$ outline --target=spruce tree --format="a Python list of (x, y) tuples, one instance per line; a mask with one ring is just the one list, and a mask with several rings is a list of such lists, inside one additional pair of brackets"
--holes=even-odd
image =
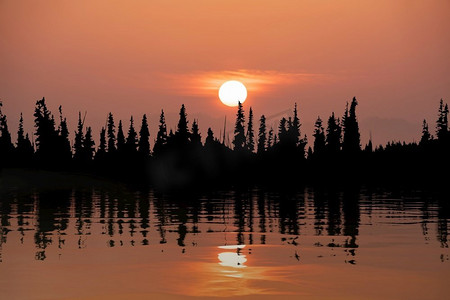
[(448, 112), (449, 114), (448, 104), (444, 104), (443, 99), (441, 99), (440, 102), (438, 119), (436, 123), (436, 133), (438, 140), (442, 140), (446, 138), (448, 134), (449, 130), (448, 125)]
[(327, 127), (326, 144), (326, 148), (328, 153), (333, 153), (335, 154), (339, 152), (341, 147), (341, 128), (339, 119), (335, 119), (334, 111), (330, 117), (329, 116)]
[(209, 146), (214, 144), (214, 136), (213, 132), (211, 128), (208, 128), (207, 132), (207, 136), (205, 140), (205, 146)]
[(92, 161), (94, 154), (95, 150), (94, 145), (95, 147), (95, 143), (93, 140), (92, 136), (92, 132), (91, 127), (87, 127), (85, 137), (83, 143), (84, 160), (90, 162), (88, 161)]
[(126, 140), (125, 139), (125, 135), (124, 135), (122, 122), (120, 119), (119, 122), (117, 133), (117, 151), (119, 152), (123, 152), (125, 149)]
[(343, 120), (344, 133), (344, 137), (342, 147), (344, 152), (351, 153), (355, 153), (360, 151), (360, 136), (358, 122), (356, 116), (356, 110), (357, 102), (355, 96), (352, 101), (350, 107), (350, 111), (348, 108), (348, 103), (347, 105)]
[(300, 130), (300, 126), (301, 126), (299, 118), (298, 119), (297, 103), (295, 103), (294, 110), (294, 118), (293, 116), (292, 126), (290, 127), (291, 133), (291, 135), (295, 144), (298, 145), (299, 145), (300, 141), (300, 137), (301, 135)]
[(159, 126), (157, 135), (153, 150), (155, 154), (157, 154), (161, 153), (163, 148), (164, 148), (167, 143), (168, 136), (167, 133), (167, 129), (165, 121), (164, 111), (162, 109), (159, 122)]
[(115, 128), (114, 119), (112, 113), (109, 113), (108, 118), (107, 124), (107, 128), (108, 148), (108, 152), (111, 153), (115, 152), (116, 148), (116, 143)]
[(131, 115), (130, 121), (130, 125), (127, 138), (126, 143), (127, 150), (131, 153), (135, 153), (137, 150), (137, 144), (138, 142), (137, 133), (134, 128), (134, 121), (132, 116)]
[(273, 145), (274, 138), (273, 133), (273, 128), (271, 127), (268, 134), (267, 147), (267, 149), (270, 149)]
[(100, 132), (99, 146), (96, 154), (96, 158), (100, 158), (105, 155), (107, 148), (106, 134), (106, 130), (103, 126)]
[(45, 98), (41, 98), (43, 99), (37, 101), (34, 114), (35, 120), (37, 153), (40, 160), (44, 162), (48, 162), (54, 159), (57, 152), (57, 132), (55, 128), (55, 124), (54, 119), (47, 107), (45, 102)]
[(150, 153), (150, 144), (149, 139), (150, 135), (146, 114), (144, 114), (142, 118), (141, 126), (139, 134), (140, 138), (138, 143), (139, 149), (138, 152), (147, 157)]
[(246, 141), (244, 124), (245, 122), (244, 112), (242, 104), (239, 101), (238, 105), (238, 109), (235, 126), (234, 133), (234, 138), (233, 143), (235, 152), (236, 151), (241, 151), (246, 148), (245, 147), (245, 143)]
[[(3, 114), (2, 109), (2, 103), (0, 100), (0, 160), (4, 162), (5, 163), (9, 163), (14, 150), (14, 145), (12, 144), (11, 135), (8, 128), (6, 115)], [(2, 164), (0, 164), (1, 168)]]
[(264, 115), (262, 115), (260, 119), (260, 125), (258, 134), (258, 138), (257, 153), (261, 153), (265, 152), (266, 148), (266, 120)]
[(432, 137), (431, 136), (430, 131), (429, 133), (429, 128), (428, 124), (424, 118), (422, 128), (422, 136), (420, 141), (420, 145), (424, 145), (428, 144)]
[(247, 128), (246, 147), (249, 152), (254, 152), (255, 148), (254, 136), (253, 125), (253, 114), (252, 109), (250, 106), (249, 114), (249, 118)]
[(73, 145), (74, 151), (74, 159), (77, 160), (81, 159), (82, 157), (84, 140), (83, 127), (82, 121), (81, 118), (81, 112), (79, 112), (78, 124), (77, 125), (77, 131), (75, 132), (74, 147)]
[(316, 155), (320, 155), (324, 153), (325, 149), (325, 138), (324, 129), (322, 125), (322, 121), (320, 117), (318, 117), (315, 123), (315, 128), (313, 136), (314, 136), (314, 154)]
[(280, 121), (279, 123), (278, 132), (278, 136), (280, 144), (284, 144), (288, 141), (288, 137), (287, 120), (284, 116)]
[(189, 138), (190, 134), (189, 134), (187, 117), (186, 110), (184, 104), (182, 104), (179, 114), (179, 121), (177, 127), (176, 134), (175, 132), (176, 139), (180, 146), (181, 145), (185, 145), (189, 142)]
[(197, 146), (201, 146), (201, 136), (199, 132), (199, 129), (197, 121), (196, 122), (195, 118), (192, 124), (191, 141), (192, 145)]

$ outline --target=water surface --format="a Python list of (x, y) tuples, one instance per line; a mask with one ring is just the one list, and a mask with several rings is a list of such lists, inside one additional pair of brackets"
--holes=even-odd
[(200, 194), (159, 195), (151, 191), (137, 191), (119, 187), (40, 189), (11, 189), (1, 194), (0, 207), (0, 293), (2, 299), (184, 299), (188, 298), (297, 299), (444, 299), (449, 293), (450, 267), (448, 241), (449, 199), (444, 196), (417, 191), (413, 192), (359, 189), (325, 190), (306, 188), (296, 192), (277, 192), (254, 189), (242, 191), (234, 190)]

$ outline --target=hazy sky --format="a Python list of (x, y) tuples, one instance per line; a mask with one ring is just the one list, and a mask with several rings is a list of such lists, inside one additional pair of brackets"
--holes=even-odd
[(153, 140), (161, 108), (166, 111), (169, 127), (175, 127), (178, 110), (182, 102), (186, 105), (189, 119), (198, 118), (202, 132), (210, 125), (218, 136), (224, 117), (228, 116), (228, 128), (233, 127), (235, 110), (222, 104), (217, 95), (220, 84), (227, 80), (238, 79), (249, 88), (245, 108), (252, 106), (257, 120), (261, 114), (270, 116), (299, 104), (303, 132), (311, 139), (313, 124), (318, 115), (326, 120), (333, 110), (340, 117), (347, 102), (355, 95), (360, 103), (357, 110), (364, 143), (371, 131), (376, 144), (392, 139), (419, 140), (422, 119), (427, 117), (433, 130), (440, 98), (450, 102), (450, 1), (417, 0), (335, 1), (316, 0), (276, 1), (254, 0), (156, 1), (34, 1), (0, 0), (0, 96), (12, 131), (16, 131), (19, 115), (23, 111), (27, 130), (31, 132), (34, 103), (45, 95), (52, 112), (57, 113), (57, 107), (62, 104), (73, 135), (78, 111), (88, 111), (86, 122), (97, 135), (110, 110), (127, 125), (131, 114), (140, 119), (143, 113), (149, 114)]

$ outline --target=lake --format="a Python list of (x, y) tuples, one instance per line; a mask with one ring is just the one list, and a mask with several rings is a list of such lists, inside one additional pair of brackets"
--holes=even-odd
[(151, 190), (137, 190), (118, 185), (101, 186), (49, 188), (26, 188), (10, 186), (1, 193), (0, 208), (0, 299), (209, 299), (214, 298), (257, 299), (443, 299), (450, 294), (450, 252), (448, 246), (450, 200), (447, 195), (420, 191), (359, 188), (301, 188), (296, 191), (275, 191), (258, 188), (197, 193), (159, 194)]

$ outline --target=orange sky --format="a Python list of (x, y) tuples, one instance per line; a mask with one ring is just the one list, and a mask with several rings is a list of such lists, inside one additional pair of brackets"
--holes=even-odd
[(176, 115), (182, 102), (186, 103), (189, 119), (196, 117), (203, 132), (211, 125), (218, 136), (225, 113), (231, 128), (235, 110), (220, 103), (216, 93), (222, 80), (240, 79), (249, 88), (246, 109), (251, 105), (258, 119), (261, 114), (271, 115), (291, 107), (296, 100), (299, 104), (303, 130), (310, 138), (314, 120), (319, 115), (325, 120), (333, 110), (341, 117), (346, 102), (356, 95), (359, 101), (358, 114), (364, 143), (371, 130), (375, 143), (383, 143), (394, 138), (411, 140), (420, 138), (421, 120), (426, 117), (434, 127), (439, 99), (450, 100), (450, 2), (446, 0), (364, 1), (301, 1), (230, 0), (180, 1), (16, 1), (0, 0), (0, 95), (12, 131), (16, 131), (20, 111), (24, 113), (26, 129), (32, 131), (32, 115), (35, 101), (45, 96), (53, 113), (61, 103), (69, 120), (69, 125), (74, 132), (78, 110), (88, 111), (87, 122), (97, 133), (104, 122), (107, 112), (112, 111), (117, 118), (128, 120), (131, 114), (139, 119), (144, 112), (149, 115), (153, 138), (161, 107), (165, 109), (170, 127), (175, 127)]

